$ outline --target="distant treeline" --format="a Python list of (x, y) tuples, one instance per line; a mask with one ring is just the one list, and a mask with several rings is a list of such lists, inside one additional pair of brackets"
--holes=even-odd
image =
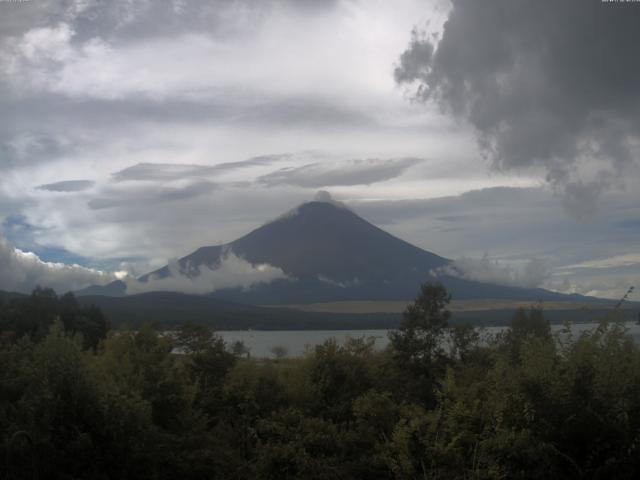
[(7, 300), (0, 308), (0, 477), (10, 479), (351, 479), (639, 478), (640, 470), (640, 350), (615, 317), (615, 309), (594, 331), (571, 337), (570, 331), (554, 336), (541, 308), (517, 311), (508, 330), (486, 339), (470, 326), (450, 327), (449, 296), (441, 285), (426, 284), (404, 314), (400, 328), (390, 334), (390, 345), (385, 351), (376, 351), (370, 339), (352, 339), (342, 346), (331, 340), (317, 346), (303, 358), (247, 359), (242, 345), (227, 345), (207, 327), (188, 322), (173, 337), (163, 336), (151, 327), (111, 330), (100, 309), (79, 305), (72, 295), (57, 296), (50, 290), (37, 289), (31, 296)]

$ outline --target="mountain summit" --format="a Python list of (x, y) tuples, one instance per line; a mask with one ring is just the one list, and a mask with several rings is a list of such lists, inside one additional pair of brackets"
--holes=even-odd
[[(362, 281), (388, 281), (410, 271), (419, 271), (423, 275), (448, 263), (446, 259), (418, 248), (391, 235), (366, 221), (351, 211), (327, 202), (312, 201), (301, 205), (294, 210), (258, 228), (225, 246), (202, 247), (179, 261), (183, 274), (201, 266), (215, 267), (219, 262), (223, 252), (230, 251), (254, 265), (267, 264), (281, 268), (288, 276), (301, 280), (318, 280), (338, 284), (356, 284)], [(166, 267), (152, 274), (164, 276), (170, 273)]]
[[(207, 281), (206, 273), (222, 271), (227, 258), (232, 254), (251, 268), (273, 268), (282, 274), (277, 279), (241, 286), (225, 286), (221, 288), (211, 285), (211, 294), (222, 299), (261, 304), (307, 303), (347, 300), (406, 300), (414, 297), (421, 283), (428, 281), (442, 281), (456, 299), (478, 299), (482, 298), (530, 300), (544, 299), (567, 300), (567, 296), (540, 289), (528, 289), (495, 285), (471, 281), (445, 274), (443, 268), (452, 261), (410, 244), (378, 228), (337, 202), (313, 201), (304, 204), (226, 245), (203, 247), (180, 259), (175, 265), (167, 266), (143, 276), (138, 281), (152, 288), (157, 281), (159, 290), (168, 288), (162, 280), (178, 277), (195, 282)], [(127, 292), (124, 282), (115, 282), (105, 287), (91, 287), (79, 294), (121, 295)]]

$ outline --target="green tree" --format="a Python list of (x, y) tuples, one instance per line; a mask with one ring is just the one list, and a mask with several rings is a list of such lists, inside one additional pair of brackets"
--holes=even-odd
[(390, 332), (389, 336), (395, 370), (393, 374), (398, 381), (397, 386), (397, 392), (404, 392), (407, 396), (424, 402), (428, 405), (433, 405), (435, 400), (435, 390), (437, 379), (442, 376), (446, 363), (446, 352), (444, 348), (444, 341), (450, 313), (446, 308), (451, 299), (444, 286), (439, 283), (433, 284), (427, 283), (422, 285), (419, 293), (413, 304), (408, 306), (404, 313), (402, 322), (398, 330)]
[(184, 352), (183, 363), (190, 381), (194, 384), (196, 392), (196, 403), (208, 413), (213, 415), (221, 406), (222, 396), (225, 377), (238, 359), (233, 353), (228, 351), (224, 340), (210, 328), (188, 322), (182, 325), (176, 336), (176, 346)]
[(337, 422), (345, 421), (352, 418), (352, 401), (373, 386), (372, 374), (369, 368), (371, 356), (373, 352), (373, 342), (362, 339), (350, 339), (342, 346), (338, 344), (334, 337), (315, 347), (312, 355), (308, 359), (308, 379), (310, 383), (309, 388), (312, 393), (311, 404), (315, 413), (325, 416)]

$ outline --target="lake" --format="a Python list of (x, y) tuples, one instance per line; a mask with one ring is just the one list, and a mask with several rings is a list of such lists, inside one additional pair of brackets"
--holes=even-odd
[[(303, 331), (297, 330), (277, 331), (245, 330), (243, 331), (224, 331), (216, 332), (229, 344), (240, 340), (250, 349), (251, 357), (275, 357), (271, 351), (276, 346), (285, 348), (288, 356), (301, 356), (306, 349), (321, 344), (328, 339), (334, 338), (342, 345), (348, 338), (369, 337), (375, 338), (375, 347), (379, 349), (385, 348), (389, 342), (387, 334), (391, 330), (315, 330)], [(597, 327), (598, 323), (582, 323), (572, 325), (572, 332), (576, 335), (584, 331), (591, 330)], [(628, 321), (625, 326), (636, 342), (640, 342), (640, 325)], [(489, 334), (496, 334), (508, 327), (486, 327), (482, 330)], [(551, 325), (552, 331), (560, 331), (564, 325)]]

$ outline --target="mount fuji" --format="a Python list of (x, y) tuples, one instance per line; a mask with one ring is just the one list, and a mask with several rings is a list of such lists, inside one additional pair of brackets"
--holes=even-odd
[[(589, 297), (562, 294), (538, 288), (523, 288), (472, 281), (457, 275), (451, 260), (417, 247), (386, 232), (370, 223), (343, 205), (332, 201), (314, 201), (304, 204), (228, 244), (202, 247), (174, 263), (136, 279), (135, 285), (145, 291), (181, 291), (184, 285), (199, 284), (199, 292), (223, 300), (260, 305), (298, 304), (343, 301), (375, 301), (409, 300), (415, 297), (421, 283), (434, 280), (443, 283), (455, 300), (490, 299), (537, 301), (589, 301)], [(208, 279), (226, 277), (224, 268), (230, 256), (248, 267), (248, 273), (270, 269), (279, 275), (259, 278), (254, 284), (249, 280), (237, 285), (227, 282), (207, 284)], [(124, 281), (116, 281), (104, 286), (92, 286), (76, 293), (80, 295), (123, 296), (131, 292)]]

